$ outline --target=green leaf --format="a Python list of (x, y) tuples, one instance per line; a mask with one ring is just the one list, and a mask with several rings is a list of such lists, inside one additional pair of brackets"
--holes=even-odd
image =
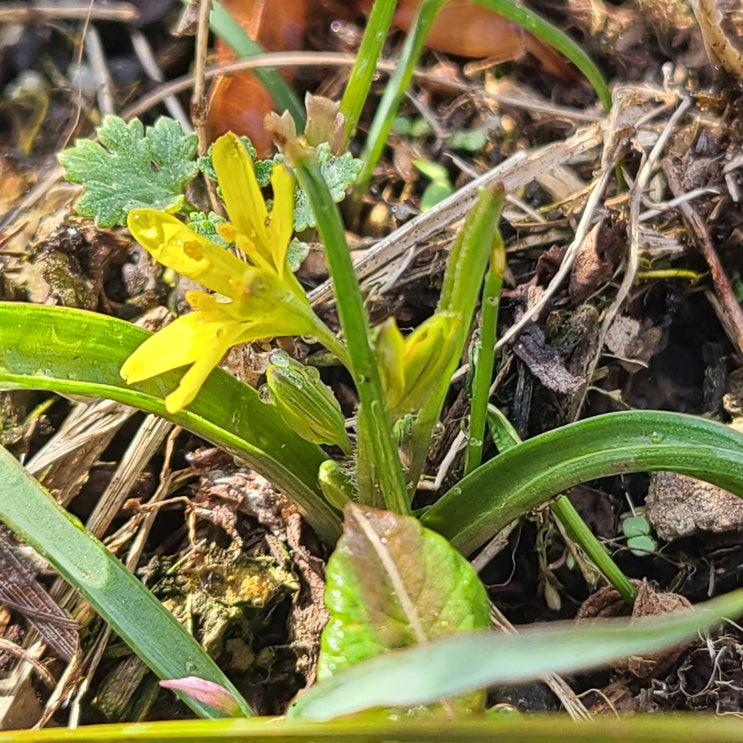
[[(337, 203), (343, 200), (347, 189), (354, 183), (363, 164), (361, 160), (354, 158), (349, 152), (339, 156), (332, 155), (329, 144), (322, 143), (316, 147), (316, 156), (322, 177), (328, 187), (333, 201)], [(296, 232), (301, 232), (306, 229), (317, 225), (317, 220), (307, 195), (301, 188), (296, 188), (295, 193), (295, 208), (294, 215)]]
[[(701, 605), (693, 610), (642, 620), (606, 620), (589, 624), (554, 623), (525, 629), (518, 635), (488, 632), (464, 633), (382, 655), (341, 671), (328, 680), (320, 682), (299, 697), (290, 710), (290, 717), (322, 721), (376, 707), (410, 707), (430, 704), (439, 700), (496, 684), (512, 684), (531, 680), (547, 673), (568, 673), (605, 664), (627, 656), (655, 653), (691, 638), (698, 632), (711, 629), (724, 618), (735, 618), (743, 612), (743, 591), (739, 590)], [(570, 733), (565, 729), (555, 740), (572, 740)]]
[(119, 741), (130, 743), (163, 743), (168, 740), (183, 743), (213, 743), (217, 741), (268, 743), (297, 743), (341, 741), (345, 743), (443, 743), (493, 743), (498, 740), (513, 743), (552, 743), (566, 740), (572, 743), (709, 743), (739, 743), (741, 736), (741, 720), (732, 715), (718, 716), (696, 712), (597, 716), (588, 721), (575, 722), (563, 714), (476, 716), (462, 716), (443, 722), (440, 717), (397, 717), (372, 722), (352, 717), (325, 722), (268, 717), (203, 720), (180, 720), (102, 725), (85, 725), (75, 729), (50, 727), (40, 730), (13, 730), (0, 733), (1, 743), (108, 743)]
[[(244, 714), (254, 714), (240, 694), (194, 639), (108, 549), (92, 536), (41, 487), (4, 448), (0, 447), (0, 519), (30, 544), (57, 569), (60, 574), (94, 606), (96, 610), (160, 678), (175, 678), (196, 675), (226, 687), (236, 699)], [(209, 717), (223, 716), (211, 707), (181, 694), (185, 702), (198, 714)]]
[(488, 137), (486, 133), (478, 128), (471, 130), (460, 130), (454, 131), (448, 141), (449, 146), (453, 149), (458, 149), (470, 152), (477, 152), (483, 149), (488, 143)]
[(438, 534), (422, 528), (415, 518), (349, 503), (345, 508), (344, 531), (328, 564), (325, 603), (332, 616), (323, 633), (318, 669), (318, 680), (329, 679), (339, 672), (364, 660), (398, 648), (425, 643), (433, 639), (459, 632), (487, 627), (489, 622), (487, 595), (472, 566)]
[(185, 135), (178, 123), (163, 116), (146, 129), (137, 118), (128, 123), (116, 116), (106, 116), (97, 131), (100, 143), (84, 139), (78, 140), (74, 146), (59, 153), (59, 160), (65, 169), (68, 181), (83, 185), (85, 189), (75, 208), (82, 216), (93, 217), (98, 226), (107, 227), (125, 224), (129, 211), (136, 208), (151, 208), (174, 212), (183, 204), (183, 191), (185, 184), (195, 176), (198, 168), (194, 158), (197, 146), (197, 136), (193, 134)]
[(128, 387), (118, 373), (122, 363), (148, 336), (147, 332), (123, 321), (81, 310), (14, 303), (0, 303), (0, 389), (29, 389), (50, 390), (64, 394), (107, 398), (162, 416), (223, 448), (247, 463), (285, 493), (295, 504), (324, 541), (333, 545), (340, 531), (340, 521), (336, 512), (321, 497), (317, 483), (317, 470), (326, 457), (320, 448), (304, 440), (289, 428), (272, 408), (264, 404), (255, 390), (220, 369), (214, 369), (191, 406), (175, 415), (167, 415), (163, 399), (165, 392), (176, 384), (183, 372), (175, 371)]
[(685, 474), (714, 484), (743, 496), (743, 435), (719, 423), (685, 414), (655, 411), (624, 411), (586, 419), (534, 437), (504, 452), (478, 468), (445, 494), (422, 517), (422, 524), (443, 534), (464, 554), (470, 554), (513, 520), (571, 487), (582, 482), (623, 473), (664, 470)]

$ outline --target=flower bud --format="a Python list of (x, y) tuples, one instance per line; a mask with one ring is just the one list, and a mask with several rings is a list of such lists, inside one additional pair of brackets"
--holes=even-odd
[(318, 483), (327, 502), (334, 507), (341, 511), (347, 503), (353, 499), (353, 473), (335, 460), (326, 460), (320, 466), (318, 474)]
[(268, 394), (263, 397), (276, 406), (284, 421), (300, 435), (307, 440), (317, 444), (337, 445), (346, 453), (350, 453), (351, 447), (345, 428), (345, 420), (339, 404), (332, 391), (320, 379), (318, 369), (301, 364), (282, 351), (275, 351), (270, 358), (270, 364), (266, 373)]

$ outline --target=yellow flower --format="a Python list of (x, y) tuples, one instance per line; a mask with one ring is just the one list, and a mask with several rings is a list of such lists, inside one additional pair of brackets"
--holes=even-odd
[(288, 335), (311, 335), (335, 352), (339, 351), (336, 339), (312, 311), (304, 291), (286, 263), (287, 248), (293, 232), (294, 193), (292, 176), (282, 164), (272, 170), (273, 209), (269, 212), (256, 179), (250, 157), (236, 135), (227, 134), (215, 143), (211, 154), (230, 222), (220, 226), (220, 233), (237, 244), (250, 262), (245, 262), (167, 213), (149, 209), (132, 210), (128, 218), (128, 226), (133, 236), (160, 263), (216, 292), (218, 297), (199, 291), (189, 292), (186, 297), (193, 310), (148, 339), (126, 360), (121, 370), (122, 377), (131, 384), (183, 366), (191, 365), (177, 388), (164, 399), (167, 411), (174, 414), (191, 403), (208, 376), (232, 346), (264, 338)]

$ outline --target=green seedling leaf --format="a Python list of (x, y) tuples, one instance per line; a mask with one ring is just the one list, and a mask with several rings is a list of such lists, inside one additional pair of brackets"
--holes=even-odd
[[(568, 673), (609, 663), (627, 656), (655, 653), (678, 644), (719, 624), (724, 617), (732, 619), (743, 613), (743, 591), (736, 591), (688, 611), (642, 620), (606, 620), (586, 625), (559, 623), (526, 628), (518, 635), (488, 632), (468, 632), (380, 655), (343, 670), (316, 685), (297, 699), (290, 711), (290, 717), (319, 721), (378, 707), (411, 707), (431, 704), (439, 700), (497, 684), (522, 683), (548, 673)], [(571, 738), (565, 731), (555, 739)]]
[(420, 209), (425, 212), (453, 193), (454, 187), (450, 180), (448, 171), (442, 164), (422, 159), (414, 159), (413, 164), (421, 173), (432, 181), (430, 185), (425, 189), (421, 199)]
[(472, 130), (460, 130), (454, 131), (448, 141), (449, 146), (453, 149), (464, 150), (470, 152), (477, 152), (483, 149), (488, 143), (488, 137), (482, 130), (478, 129)]
[(195, 212), (189, 215), (186, 224), (198, 234), (202, 235), (217, 244), (223, 247), (228, 247), (227, 241), (219, 234), (218, 229), (219, 225), (226, 222), (225, 218), (211, 211), (209, 213), (199, 212)]
[(652, 528), (647, 518), (642, 515), (635, 515), (626, 517), (622, 522), (622, 531), (627, 540), (627, 546), (633, 554), (640, 557), (644, 557), (656, 550), (657, 544), (652, 535)]
[[(344, 509), (344, 531), (328, 564), (325, 603), (332, 616), (322, 635), (318, 672), (318, 680), (331, 678), (344, 669), (393, 649), (426, 643), (433, 639), (459, 632), (488, 627), (487, 594), (471, 565), (439, 535), (422, 528), (415, 518), (351, 504)], [(481, 707), (484, 699), (468, 699), (468, 707)]]
[(59, 161), (65, 169), (67, 180), (84, 186), (84, 192), (75, 207), (81, 216), (92, 217), (99, 227), (109, 227), (126, 224), (127, 213), (136, 208), (151, 208), (173, 212), (182, 207), (184, 185), (196, 175), (198, 167), (194, 159), (197, 146), (197, 136), (193, 134), (186, 135), (175, 120), (162, 117), (152, 126), (145, 127), (137, 118), (128, 123), (116, 116), (106, 116), (97, 131), (99, 142), (83, 139), (59, 154)]
[[(144, 586), (107, 548), (91, 535), (40, 486), (5, 449), (0, 448), (0, 519), (25, 540), (53, 565), (60, 574), (94, 606), (96, 610), (160, 678), (180, 677), (194, 674), (220, 685), (230, 692), (236, 708), (246, 715), (254, 714), (235, 688), (198, 644)], [(223, 715), (199, 701), (182, 695), (186, 703), (198, 714), (208, 717)]]

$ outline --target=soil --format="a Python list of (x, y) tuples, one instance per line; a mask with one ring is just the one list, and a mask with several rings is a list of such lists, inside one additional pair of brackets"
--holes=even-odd
[[(614, 114), (604, 114), (590, 86), (567, 64), (553, 68), (521, 35), (508, 60), (477, 60), (429, 49), (425, 53), (358, 219), (348, 225), (355, 256), (418, 215), (430, 183), (416, 162), (441, 163), (454, 190), (518, 153), (555, 144), (555, 162), (510, 190), (502, 227), (508, 253), (508, 270), (501, 303), (500, 335), (521, 324), (497, 356), (495, 402), (523, 438), (602, 412), (636, 408), (677, 411), (734, 423), (741, 410), (743, 199), (743, 66), (715, 57), (687, 3), (659, 0), (597, 2), (533, 0), (528, 5), (573, 37), (595, 61), (614, 93)], [(21, 458), (62, 502), (123, 557), (142, 524), (150, 526), (137, 573), (175, 613), (198, 612), (198, 637), (261, 714), (280, 714), (296, 692), (312, 680), (325, 613), (321, 603), (326, 552), (293, 508), (270, 484), (202, 441), (168, 424), (155, 429), (142, 414), (101, 403), (78, 403), (40, 393), (14, 392), (0, 395), (0, 442)], [(55, 155), (79, 137), (91, 137), (103, 114), (136, 111), (147, 124), (168, 113), (157, 94), (163, 83), (191, 74), (195, 39), (172, 34), (182, 7), (175, 0), (137, 1), (139, 20), (67, 17), (60, 11), (0, 10), (0, 299), (80, 307), (135, 321), (178, 305), (184, 287), (170, 285), (124, 229), (103, 230), (74, 213), (78, 190), (61, 178)], [(679, 476), (633, 475), (586, 483), (567, 494), (628, 576), (643, 582), (643, 613), (659, 613), (730, 590), (743, 584), (743, 514), (736, 498)], [(19, 674), (17, 654), (0, 653), (0, 667), (7, 698), (0, 727), (32, 727), (42, 718), (65, 725), (70, 711), (61, 702), (85, 677), (94, 691), (75, 701), (83, 723), (189, 715), (146, 671), (47, 570), (24, 554), (18, 579), (44, 586), (63, 610), (79, 618), (71, 639), (83, 649), (83, 663), (69, 674), (63, 646), (50, 645), (42, 659), (53, 679)], [(546, 511), (524, 517), (480, 571), (492, 601), (514, 625), (615, 613), (618, 603)], [(743, 712), (742, 634), (729, 624), (722, 632), (668, 656), (566, 679), (589, 712), (703, 710), (721, 714)], [(372, 274), (368, 306), (374, 323), (394, 313), (401, 327), (413, 327), (432, 312), (455, 222), (415, 242), (412, 261), (390, 268), (391, 282)], [(364, 20), (353, 4), (323, 0), (310, 15), (298, 49), (353, 52)], [(441, 470), (467, 409), (461, 380), (454, 384), (426, 470), (431, 480), (442, 474), (441, 489), (422, 493), (421, 503), (430, 502), (457, 477), (461, 462)], [(155, 446), (137, 464), (112, 519), (90, 523), (138, 435)], [(339, 98), (348, 68), (320, 66), (310, 55), (293, 78), (295, 89)], [(552, 690), (535, 685), (492, 692), (492, 700), (527, 711), (560, 708)], [(18, 605), (0, 601), (0, 633), (5, 641), (26, 647), (35, 636)], [(260, 384), (267, 348), (257, 347), (230, 354), (228, 368)], [(743, 32), (741, 4), (721, 0), (722, 30), (735, 47)], [(72, 418), (91, 434), (52, 465), (44, 462), (52, 443), (64, 444)], [(255, 595), (226, 597), (217, 587), (259, 570), (264, 579)], [(310, 290), (327, 278), (321, 255), (315, 250), (298, 273)], [(330, 370), (326, 376), (350, 416), (356, 399), (346, 377)], [(351, 149), (358, 151), (386, 78), (381, 75)], [(594, 146), (564, 154), (586, 126), (600, 132)], [(134, 48), (150, 48), (162, 81), (150, 78)], [(385, 57), (394, 59), (405, 37), (399, 30), (389, 36)], [(625, 527), (628, 517), (646, 518), (642, 541)], [(604, 172), (608, 182), (595, 205), (588, 197)], [(319, 311), (333, 324), (333, 308), (326, 302)], [(18, 542), (5, 532), (3, 554)], [(188, 90), (174, 101), (189, 111)], [(70, 687), (51, 695), (57, 682)], [(572, 263), (564, 281), (557, 272)]]

